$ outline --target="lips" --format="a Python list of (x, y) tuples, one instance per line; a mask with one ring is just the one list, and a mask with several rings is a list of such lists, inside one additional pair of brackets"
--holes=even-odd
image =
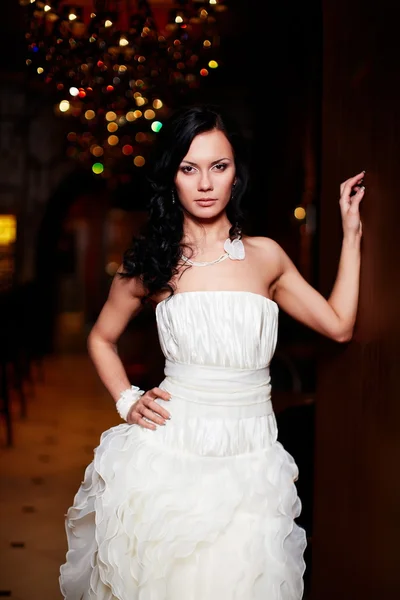
[(196, 202), (197, 203), (202, 206), (208, 206), (216, 202), (216, 199), (212, 198), (203, 198), (201, 199), (197, 199)]

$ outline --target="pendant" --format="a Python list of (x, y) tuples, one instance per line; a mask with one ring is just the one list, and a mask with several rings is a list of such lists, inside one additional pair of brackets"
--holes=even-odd
[(224, 244), (224, 249), (228, 254), (230, 259), (235, 260), (243, 260), (245, 257), (245, 251), (243, 242), (237, 238), (232, 241), (228, 238)]

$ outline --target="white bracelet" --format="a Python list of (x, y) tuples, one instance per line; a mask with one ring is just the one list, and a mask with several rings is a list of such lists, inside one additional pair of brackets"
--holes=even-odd
[(130, 410), (133, 405), (145, 392), (138, 387), (133, 385), (120, 393), (120, 397), (116, 403), (116, 407), (117, 411), (122, 419), (126, 421)]

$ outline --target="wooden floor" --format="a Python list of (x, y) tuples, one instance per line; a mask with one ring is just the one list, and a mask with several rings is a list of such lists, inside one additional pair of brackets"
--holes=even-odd
[(3, 422), (1, 426), (0, 474), (1, 478), (0, 501), (1, 542), (0, 559), (0, 597), (9, 597), (15, 600), (59, 600), (61, 596), (58, 585), (59, 568), (65, 558), (66, 546), (63, 516), (72, 501), (82, 479), (85, 467), (92, 460), (94, 447), (98, 445), (100, 432), (121, 422), (109, 396), (100, 383), (91, 365), (85, 355), (57, 356), (46, 360), (44, 366), (44, 381), (35, 383), (34, 390), (28, 397), (28, 415), (24, 421), (19, 418), (17, 397), (13, 398), (14, 420), (14, 448), (5, 448)]
[(116, 414), (112, 400), (100, 382), (86, 354), (64, 355), (47, 358), (43, 366), (44, 379), (35, 383), (28, 397), (28, 414), (24, 420), (19, 417), (18, 397), (13, 395), (14, 429), (14, 447), (5, 448), (4, 425), (1, 421), (0, 474), (1, 478), (0, 499), (0, 597), (8, 597), (14, 600), (61, 600), (58, 583), (59, 569), (65, 558), (66, 546), (63, 515), (70, 505), (83, 477), (84, 470), (93, 457), (93, 449), (98, 445), (100, 434), (106, 429), (121, 422)]

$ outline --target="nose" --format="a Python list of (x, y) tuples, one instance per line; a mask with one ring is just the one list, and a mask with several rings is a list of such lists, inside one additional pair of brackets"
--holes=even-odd
[(213, 188), (212, 181), (210, 175), (208, 171), (204, 171), (200, 175), (198, 186), (198, 191), (205, 191), (212, 190)]

